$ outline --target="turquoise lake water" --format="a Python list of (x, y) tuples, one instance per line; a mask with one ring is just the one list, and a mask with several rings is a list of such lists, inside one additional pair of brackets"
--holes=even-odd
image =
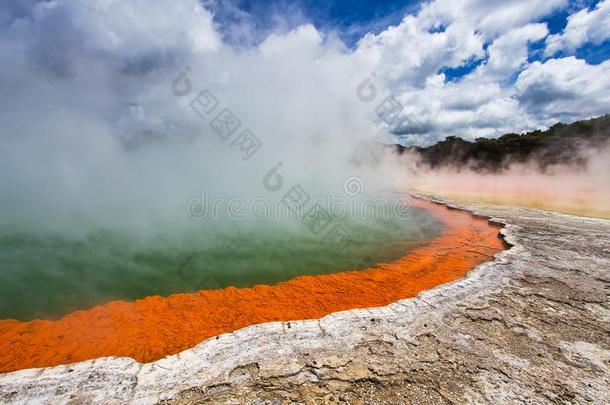
[(367, 268), (381, 262), (389, 262), (402, 256), (410, 249), (425, 243), (441, 231), (441, 224), (415, 208), (410, 219), (397, 220), (339, 221), (349, 236), (349, 244), (343, 248), (338, 248), (300, 224), (285, 226), (272, 223), (240, 224), (224, 230), (210, 230), (203, 224), (169, 234), (149, 235), (145, 238), (114, 232), (92, 232), (84, 236), (70, 236), (48, 233), (17, 232), (4, 229), (0, 234), (0, 262), (3, 268), (0, 272), (0, 318), (13, 318), (23, 320), (38, 318), (53, 319), (75, 310), (85, 309), (110, 300), (132, 300), (155, 294), (164, 295), (230, 286), (244, 287), (262, 283), (271, 284), (305, 274), (322, 274)]

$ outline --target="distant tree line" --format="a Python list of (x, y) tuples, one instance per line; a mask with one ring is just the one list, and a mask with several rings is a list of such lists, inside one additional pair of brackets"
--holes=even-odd
[(609, 144), (610, 136), (610, 114), (598, 118), (566, 124), (559, 123), (544, 131), (539, 130), (522, 134), (510, 133), (494, 139), (486, 138), (477, 138), (473, 143), (456, 136), (450, 136), (434, 145), (427, 147), (407, 147), (396, 145), (397, 151), (402, 154), (406, 151), (411, 151), (420, 157), (418, 165), (431, 168), (451, 167), (460, 169), (467, 168), (477, 171), (488, 171), (495, 172), (500, 171), (515, 163), (525, 163), (538, 165), (539, 169), (543, 171), (553, 165), (569, 165), (584, 167), (587, 161), (585, 151), (591, 148), (601, 148)]

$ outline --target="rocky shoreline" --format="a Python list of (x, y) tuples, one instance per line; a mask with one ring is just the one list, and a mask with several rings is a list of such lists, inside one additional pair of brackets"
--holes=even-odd
[(0, 403), (200, 403), (450, 403), (610, 403), (610, 227), (610, 221), (570, 216), (514, 207), (478, 205), (461, 205), (442, 201), (505, 225), (501, 232), (511, 248), (496, 255), (493, 261), (479, 266), (464, 279), (423, 292), (416, 297), (380, 308), (339, 312), (317, 320), (260, 324), (210, 339), (189, 350), (153, 363), (141, 364), (127, 358), (104, 358), (71, 365), (21, 371), (0, 375)]

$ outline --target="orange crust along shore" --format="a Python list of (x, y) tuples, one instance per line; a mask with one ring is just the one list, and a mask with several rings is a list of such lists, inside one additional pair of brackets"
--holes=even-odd
[(422, 200), (413, 200), (415, 206), (425, 209), (444, 224), (444, 232), (426, 245), (411, 251), (398, 260), (369, 269), (314, 276), (302, 276), (273, 285), (259, 285), (247, 288), (230, 287), (218, 290), (203, 290), (195, 293), (175, 294), (167, 297), (151, 296), (133, 302), (113, 301), (90, 309), (69, 314), (58, 320), (36, 320), (24, 322), (13, 320), (0, 320), (0, 372), (8, 372), (21, 369), (52, 366), (107, 356), (128, 356), (140, 362), (149, 362), (190, 348), (208, 338), (258, 323), (320, 318), (330, 313), (349, 309), (384, 306), (401, 299), (412, 297), (424, 290), (459, 279), (476, 266), (492, 259), (493, 255), (507, 247), (498, 234), (499, 226), (465, 212)]

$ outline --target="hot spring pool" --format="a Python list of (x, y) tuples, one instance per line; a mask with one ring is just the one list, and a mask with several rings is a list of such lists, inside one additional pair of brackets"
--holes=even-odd
[(228, 286), (245, 287), (257, 284), (272, 284), (301, 275), (313, 275), (368, 268), (380, 262), (390, 262), (404, 255), (408, 250), (425, 243), (440, 233), (442, 225), (422, 210), (414, 209), (409, 219), (375, 220), (362, 221), (344, 220), (340, 223), (350, 235), (350, 243), (343, 250), (338, 250), (300, 224), (285, 226), (272, 223), (238, 224), (222, 230), (203, 224), (196, 224), (184, 230), (138, 238), (124, 234), (107, 232), (93, 232), (85, 236), (72, 236), (3, 230), (0, 236), (0, 259), (3, 269), (0, 273), (0, 319), (30, 320), (36, 318), (54, 319), (73, 311), (87, 308), (112, 300), (133, 300), (152, 295), (168, 295), (173, 293), (222, 288)]

